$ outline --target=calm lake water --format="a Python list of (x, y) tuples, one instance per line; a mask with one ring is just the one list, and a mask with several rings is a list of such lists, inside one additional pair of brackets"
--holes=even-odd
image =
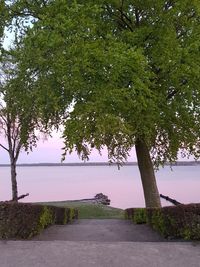
[[(25, 202), (50, 201), (56, 201), (77, 199), (86, 198), (91, 198), (96, 194), (101, 192), (106, 195), (111, 199), (111, 206), (123, 208), (134, 207), (144, 207), (144, 200), (138, 167), (136, 166), (125, 166), (118, 170), (116, 166), (60, 166), (56, 167), (18, 167), (18, 184), (19, 194), (30, 193), (29, 197), (25, 198)], [(158, 187), (160, 193), (167, 195), (183, 203), (189, 203), (200, 202), (200, 166), (175, 166), (172, 172), (168, 166), (156, 173)], [(11, 199), (11, 194), (10, 171), (9, 167), (0, 167), (0, 201)], [(162, 206), (170, 205), (168, 201), (162, 200)]]

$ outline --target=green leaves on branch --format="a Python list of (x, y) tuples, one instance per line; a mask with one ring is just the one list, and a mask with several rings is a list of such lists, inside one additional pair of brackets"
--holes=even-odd
[[(35, 19), (32, 26), (27, 28), (26, 33), (21, 40), (18, 55), (20, 63), (21, 76), (27, 83), (29, 88), (35, 95), (39, 113), (45, 122), (51, 121), (53, 125), (65, 120), (65, 152), (71, 152), (74, 148), (84, 159), (89, 156), (91, 148), (95, 147), (100, 151), (105, 144), (108, 149), (109, 157), (114, 160), (120, 161), (127, 158), (130, 149), (134, 146), (136, 139), (144, 139), (152, 153), (152, 157), (156, 164), (176, 160), (179, 151), (200, 157), (199, 142), (200, 131), (198, 125), (200, 113), (199, 77), (200, 69), (200, 38), (200, 6), (199, 1), (194, 0), (158, 1), (149, 0), (119, 1), (121, 0), (105, 1), (57, 1), (38, 1), (25, 7), (23, 1), (16, 1), (12, 8), (17, 7), (25, 15), (31, 14)], [(70, 106), (73, 106), (72, 112), (68, 115)]]

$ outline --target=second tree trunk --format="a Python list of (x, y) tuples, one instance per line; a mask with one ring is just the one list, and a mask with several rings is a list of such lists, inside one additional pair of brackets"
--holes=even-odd
[(136, 144), (135, 143), (136, 152), (138, 163), (138, 165), (140, 172), (143, 188), (145, 201), (147, 209), (148, 208), (157, 208), (161, 207), (160, 197), (159, 194), (157, 186), (156, 181), (155, 175), (152, 162), (150, 155), (149, 150), (145, 142), (145, 141), (137, 139)]
[(17, 177), (16, 170), (16, 163), (13, 161), (11, 161), (11, 175), (12, 191), (12, 200), (17, 202), (18, 200), (18, 193), (17, 186), (17, 182), (16, 175)]

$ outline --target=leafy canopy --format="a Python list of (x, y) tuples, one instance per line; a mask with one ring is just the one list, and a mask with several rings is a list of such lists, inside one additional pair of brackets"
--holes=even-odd
[(34, 99), (21, 80), (19, 76), (19, 71), (15, 57), (11, 53), (7, 53), (3, 52), (0, 68), (1, 79), (0, 86), (0, 115), (1, 131), (0, 133), (4, 136), (8, 143), (7, 150), (11, 154), (16, 152), (16, 161), (20, 151), (23, 147), (27, 151), (32, 149), (36, 145), (37, 139), (37, 135), (36, 130), (39, 129), (40, 122), (38, 118), (37, 110)]
[(31, 27), (27, 26), (21, 39), (21, 44), (18, 55), (22, 62), (20, 66), (24, 79), (28, 79), (32, 89), (36, 92), (38, 106), (45, 118), (56, 122), (55, 118), (64, 116), (65, 112), (69, 105), (73, 105), (73, 110), (65, 121), (65, 128), (64, 135), (66, 152), (75, 149), (84, 159), (89, 156), (91, 148), (95, 147), (100, 151), (105, 144), (107, 146), (110, 159), (120, 161), (127, 158), (130, 150), (134, 145), (137, 139), (145, 140), (152, 152), (152, 157), (156, 163), (176, 160), (178, 151), (181, 150), (183, 156), (191, 154), (198, 158), (200, 154), (199, 143), (200, 130), (198, 125), (200, 113), (199, 77), (200, 71), (200, 5), (198, 0), (174, 0), (170, 1), (158, 0), (139, 0), (125, 1), (121, 0), (103, 1), (68, 1), (64, 0), (46, 1), (39, 1), (29, 4), (25, 1), (19, 0), (14, 3), (12, 7), (13, 16), (18, 16), (19, 12), (30, 15), (35, 18)]

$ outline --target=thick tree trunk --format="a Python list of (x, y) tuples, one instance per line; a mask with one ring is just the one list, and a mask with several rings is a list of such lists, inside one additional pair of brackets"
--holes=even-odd
[(12, 200), (17, 202), (18, 200), (18, 195), (17, 182), (16, 175), (17, 177), (16, 168), (16, 162), (13, 160), (11, 160), (11, 175), (12, 191)]
[(138, 139), (135, 145), (137, 158), (142, 182), (146, 207), (149, 208), (161, 207), (160, 197), (159, 194), (157, 186), (156, 181), (155, 175), (152, 162), (150, 155), (149, 150), (145, 142), (141, 140)]

